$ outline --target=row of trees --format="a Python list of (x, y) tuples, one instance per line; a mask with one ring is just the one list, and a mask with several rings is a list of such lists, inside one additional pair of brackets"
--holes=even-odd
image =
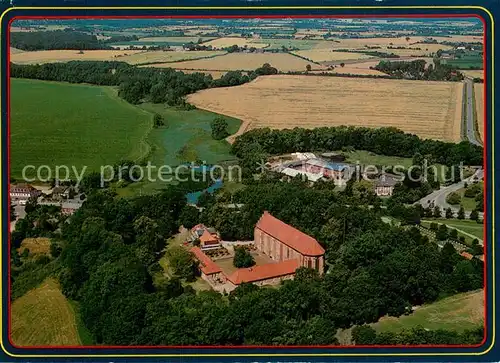
[(448, 65), (443, 64), (442, 65), (437, 57), (434, 61), (434, 66), (432, 63), (426, 67), (426, 60), (402, 61), (393, 62), (389, 61), (382, 61), (373, 68), (379, 71), (388, 74), (397, 78), (420, 80), (447, 81), (459, 81), (463, 80), (464, 76), (454, 68)]
[(79, 31), (75, 31), (71, 29), (64, 30), (27, 32), (12, 32), (10, 39), (10, 46), (26, 51), (47, 50), (83, 50), (114, 49), (107, 44), (117, 42), (124, 42), (138, 40), (137, 36), (115, 36), (108, 39), (100, 40), (94, 35)]
[(276, 74), (278, 70), (267, 63), (246, 75), (239, 72), (229, 72), (217, 80), (213, 80), (211, 75), (200, 73), (187, 74), (170, 68), (163, 69), (147, 68), (139, 68), (123, 62), (76, 61), (65, 63), (51, 63), (40, 65), (25, 65), (11, 64), (11, 77), (68, 82), (73, 83), (85, 83), (110, 86), (119, 86), (119, 96), (131, 103), (135, 104), (145, 101), (155, 103), (165, 103), (171, 106), (179, 106), (190, 109), (189, 105), (184, 101), (184, 96), (197, 91), (213, 87), (223, 87), (239, 85), (250, 81), (261, 75)]
[(235, 142), (232, 146), (232, 152), (237, 156), (242, 159), (241, 164), (244, 170), (251, 174), (255, 173), (256, 164), (266, 159), (270, 155), (278, 155), (293, 152), (325, 151), (340, 150), (349, 147), (360, 150), (367, 150), (381, 155), (405, 157), (413, 158), (417, 153), (425, 157), (428, 164), (458, 165), (462, 162), (466, 165), (482, 165), (483, 159), (483, 149), (466, 141), (455, 143), (426, 139), (424, 140), (415, 135), (405, 133), (395, 128), (373, 128), (345, 126), (325, 127), (311, 129), (298, 128), (279, 130), (272, 130), (268, 128), (256, 129), (251, 130), (237, 137)]

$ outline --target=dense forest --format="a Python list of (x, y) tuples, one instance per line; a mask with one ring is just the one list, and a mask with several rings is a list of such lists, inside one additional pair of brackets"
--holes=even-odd
[[(62, 223), (60, 236), (53, 228), (58, 216), (41, 206), (29, 205), (26, 222), (21, 222), (25, 233), (32, 235), (34, 228), (51, 229), (56, 259), (36, 261), (38, 267), (28, 266), (25, 272), (13, 245), (13, 291), (16, 296), (30, 284), (30, 279), (43, 279), (46, 274), (57, 274), (66, 297), (79, 301), (83, 320), (98, 344), (181, 345), (221, 344), (226, 345), (253, 344), (337, 344), (335, 330), (377, 321), (383, 315), (399, 316), (410, 311), (412, 305), (426, 303), (454, 293), (482, 288), (482, 262), (463, 259), (449, 243), (441, 250), (409, 224), (398, 227), (382, 222), (379, 209), (368, 210), (365, 203), (373, 196), (359, 188), (335, 193), (328, 183), (311, 186), (299, 180), (285, 183), (271, 177), (250, 184), (235, 197), (246, 205), (238, 211), (224, 208), (224, 195), (217, 196), (217, 200), (200, 215), (196, 209), (186, 205), (185, 188), (171, 187), (160, 194), (119, 200), (108, 190), (92, 190), (84, 205), (70, 219), (70, 223)], [(327, 250), (328, 273), (321, 277), (313, 270), (303, 268), (297, 271), (296, 280), (284, 282), (280, 288), (260, 288), (251, 284), (243, 284), (228, 295), (214, 292), (196, 292), (176, 276), (159, 280), (153, 278), (162, 268), (158, 263), (167, 238), (175, 234), (181, 224), (191, 226), (203, 220), (218, 228), (226, 239), (232, 234), (248, 234), (263, 210), (268, 210), (279, 218), (316, 237)], [(435, 342), (445, 335), (450, 342), (479, 343), (482, 337), (478, 332), (462, 336), (442, 332), (419, 339), (422, 344)], [(411, 344), (417, 338), (408, 333), (400, 337), (385, 338), (388, 343)], [(193, 261), (185, 261), (184, 270), (194, 270)]]
[(430, 64), (426, 66), (426, 60), (402, 61), (393, 62), (389, 61), (382, 61), (372, 69), (374, 69), (397, 78), (419, 80), (444, 81), (462, 81), (464, 78), (463, 74), (457, 71), (456, 68), (446, 65), (440, 63), (439, 59), (434, 59), (434, 64)]
[(110, 86), (118, 86), (120, 97), (131, 103), (135, 104), (145, 101), (156, 103), (165, 103), (172, 106), (186, 106), (184, 96), (206, 88), (233, 86), (248, 82), (260, 75), (277, 74), (278, 70), (267, 63), (247, 75), (237, 71), (228, 72), (219, 79), (213, 80), (212, 76), (202, 73), (187, 74), (170, 68), (161, 69), (151, 68), (139, 68), (123, 62), (113, 61), (109, 62), (93, 61), (72, 61), (65, 63), (51, 63), (40, 65), (23, 65), (11, 64), (11, 76), (17, 78), (24, 78), (75, 83), (85, 83)]

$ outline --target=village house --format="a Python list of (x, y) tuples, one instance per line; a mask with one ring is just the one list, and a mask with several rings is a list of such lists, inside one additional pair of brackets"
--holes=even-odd
[(392, 196), (395, 185), (401, 181), (397, 176), (389, 174), (385, 174), (380, 175), (375, 184), (375, 193), (376, 195), (381, 197), (386, 196)]
[(192, 252), (195, 258), (198, 262), (198, 267), (200, 271), (201, 278), (210, 283), (222, 283), (226, 281), (226, 278), (222, 271), (220, 267), (207, 256), (199, 247), (192, 247), (190, 251)]
[(13, 200), (25, 201), (33, 197), (37, 197), (41, 195), (42, 193), (41, 191), (28, 184), (19, 184), (15, 185), (11, 185), (10, 188), (10, 198)]
[(198, 239), (200, 243), (200, 247), (202, 250), (213, 249), (221, 247), (221, 240), (220, 236), (215, 229), (211, 228), (207, 228), (204, 224), (198, 224), (191, 229), (190, 233), (190, 237), (191, 243)]

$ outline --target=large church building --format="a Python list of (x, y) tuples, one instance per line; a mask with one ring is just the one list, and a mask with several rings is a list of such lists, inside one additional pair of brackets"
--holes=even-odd
[(266, 210), (254, 228), (254, 242), (257, 249), (265, 254), (275, 261), (278, 262), (289, 260), (298, 260), (298, 265), (309, 268), (315, 269), (321, 274), (323, 274), (324, 268), (324, 257), (325, 251), (317, 241), (312, 237), (285, 223), (271, 215)]

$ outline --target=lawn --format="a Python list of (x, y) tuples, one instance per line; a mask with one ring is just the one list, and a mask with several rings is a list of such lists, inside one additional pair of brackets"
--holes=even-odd
[[(164, 165), (175, 166), (187, 162), (199, 160), (204, 161), (208, 164), (214, 164), (226, 160), (235, 159), (234, 155), (230, 155), (230, 146), (225, 140), (217, 141), (212, 138), (210, 124), (212, 120), (219, 116), (219, 115), (203, 110), (198, 110), (184, 111), (173, 108), (167, 107), (161, 104), (144, 104), (139, 107), (151, 113), (159, 113), (163, 118), (166, 126), (152, 130), (147, 139), (153, 148), (150, 159), (153, 165)], [(231, 134), (236, 132), (239, 128), (241, 122), (234, 118), (223, 116), (228, 123), (228, 132)]]
[(346, 162), (354, 164), (366, 165), (383, 166), (393, 166), (400, 165), (405, 168), (409, 168), (412, 164), (412, 158), (406, 158), (400, 157), (379, 155), (372, 152), (367, 151), (363, 150), (354, 150), (356, 151), (346, 152), (338, 151), (346, 156)]
[(28, 292), (24, 295), (13, 302), (11, 310), (11, 317), (12, 321), (11, 330), (11, 337), (14, 344), (21, 346), (62, 345), (82, 345), (76, 320), (74, 309), (62, 293), (58, 283), (52, 279), (47, 279), (42, 285)]
[[(472, 235), (473, 235), (479, 239), (483, 239), (484, 224), (479, 224), (475, 221), (468, 220), (448, 219), (433, 219), (428, 221), (421, 221), (425, 224), (429, 224), (432, 222), (442, 223), (445, 224), (449, 227), (455, 228), (463, 231)], [(470, 238), (467, 235), (466, 238)]]
[(445, 298), (434, 303), (418, 307), (412, 314), (398, 318), (390, 317), (385, 317), (371, 326), (378, 332), (397, 332), (406, 329), (412, 328), (420, 325), (424, 328), (434, 330), (439, 329), (443, 329), (455, 331), (461, 331), (475, 328), (483, 323), (484, 313), (484, 290), (475, 291), (459, 294)]
[(87, 171), (94, 170), (98, 171), (102, 165), (113, 164), (122, 159), (138, 160), (149, 152), (149, 147), (145, 140), (145, 136), (152, 128), (152, 115), (120, 99), (114, 88), (20, 79), (11, 79), (11, 175), (15, 178), (21, 178), (23, 167), (27, 165), (41, 166), (46, 164), (53, 169), (57, 165), (75, 166), (79, 172), (87, 165)]
[(475, 209), (477, 204), (475, 200), (475, 198), (467, 197), (466, 198), (464, 194), (465, 192), (465, 188), (462, 188), (457, 191), (461, 196), (461, 204), (464, 208), (467, 211), (471, 211)]

